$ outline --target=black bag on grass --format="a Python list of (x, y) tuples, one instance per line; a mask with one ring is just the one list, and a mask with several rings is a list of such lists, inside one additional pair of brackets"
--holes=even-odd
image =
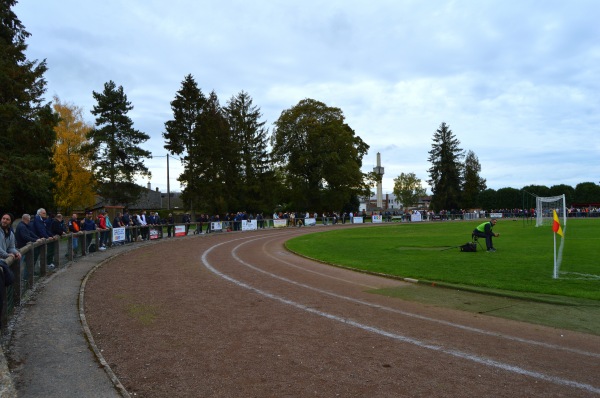
[(473, 242), (468, 242), (460, 246), (460, 251), (463, 252), (476, 252), (477, 250), (477, 244)]

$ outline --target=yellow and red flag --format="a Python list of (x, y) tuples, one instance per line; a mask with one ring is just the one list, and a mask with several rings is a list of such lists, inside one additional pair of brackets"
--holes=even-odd
[(556, 210), (553, 210), (553, 220), (552, 229), (554, 233), (556, 233), (562, 237), (564, 236), (563, 233)]

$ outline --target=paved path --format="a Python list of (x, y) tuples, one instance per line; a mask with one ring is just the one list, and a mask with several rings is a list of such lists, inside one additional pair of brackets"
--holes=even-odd
[[(115, 386), (91, 349), (82, 327), (79, 310), (79, 295), (82, 281), (90, 270), (103, 261), (120, 253), (134, 248), (134, 246), (115, 247), (103, 252), (97, 252), (69, 264), (52, 275), (44, 281), (19, 315), (15, 323), (13, 333), (6, 356), (12, 363), (12, 380), (18, 396), (30, 397), (122, 397), (121, 393)], [(7, 391), (5, 396), (10, 397), (13, 393)]]

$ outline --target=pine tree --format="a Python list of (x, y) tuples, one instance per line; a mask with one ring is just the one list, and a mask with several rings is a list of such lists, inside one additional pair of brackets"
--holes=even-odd
[(463, 172), (464, 170), (462, 190), (462, 207), (465, 209), (472, 209), (480, 206), (479, 199), (479, 194), (487, 188), (486, 180), (480, 177), (481, 166), (477, 157), (474, 152), (469, 150), (465, 158)]
[(193, 160), (200, 170), (199, 183), (202, 190), (202, 195), (199, 202), (203, 208), (212, 214), (223, 214), (234, 209), (239, 209), (240, 203), (235, 193), (235, 185), (238, 180), (238, 167), (239, 155), (237, 151), (238, 143), (234, 142), (229, 125), (216, 93), (212, 91), (207, 98), (203, 111), (199, 118), (199, 124), (197, 134), (198, 145), (194, 147), (194, 151), (192, 155)]
[(262, 116), (259, 108), (253, 105), (252, 99), (247, 92), (242, 91), (236, 96), (231, 98), (228, 102), (225, 111), (233, 139), (231, 144), (234, 148), (233, 160), (237, 167), (238, 178), (233, 181), (235, 185), (235, 196), (239, 198), (240, 206), (252, 213), (259, 212), (271, 207), (270, 201), (265, 195), (268, 182), (265, 178), (268, 174), (269, 168), (269, 155), (267, 151), (268, 140), (267, 135), (267, 130), (264, 126), (266, 122), (259, 120)]
[(199, 126), (200, 118), (206, 103), (206, 98), (198, 86), (192, 75), (188, 74), (181, 83), (181, 87), (171, 104), (173, 119), (166, 122), (163, 136), (165, 140), (165, 148), (172, 154), (181, 156), (181, 161), (185, 171), (178, 177), (183, 187), (182, 198), (186, 208), (196, 210), (202, 197), (202, 186), (200, 180), (201, 169), (194, 159), (203, 157), (198, 154), (199, 148), (200, 131)]
[(460, 142), (453, 133), (445, 122), (442, 122), (440, 126), (434, 134), (432, 148), (429, 152), (429, 160), (433, 166), (428, 170), (430, 177), (429, 183), (432, 188), (433, 194), (431, 204), (434, 211), (458, 209), (460, 204), (462, 179), (462, 163), (463, 151), (459, 148)]
[(143, 158), (151, 158), (151, 153), (139, 146), (150, 138), (148, 135), (133, 128), (133, 122), (126, 114), (134, 108), (127, 99), (122, 86), (117, 87), (113, 81), (105, 82), (103, 93), (92, 92), (97, 103), (91, 112), (96, 118), (95, 127), (87, 136), (91, 143), (87, 148), (91, 157), (93, 171), (100, 186), (100, 195), (110, 204), (122, 204), (127, 205), (135, 202), (140, 195), (143, 188), (134, 183), (135, 176), (150, 176), (150, 172), (143, 162)]
[(91, 165), (88, 157), (82, 152), (82, 148), (87, 144), (86, 134), (93, 128), (83, 120), (81, 108), (71, 104), (63, 103), (55, 96), (53, 107), (60, 119), (58, 124), (55, 128), (57, 139), (53, 148), (53, 161), (55, 165), (55, 173), (53, 180), (55, 185), (54, 196), (56, 205), (66, 214), (77, 208), (85, 208), (94, 204), (95, 196), (95, 181), (91, 172)]
[(13, 212), (18, 215), (43, 207), (52, 208), (52, 181), (53, 165), (51, 161), (51, 149), (55, 139), (54, 128), (58, 120), (53, 113), (50, 103), (44, 103), (43, 95), (46, 90), (46, 82), (43, 76), (47, 70), (46, 61), (28, 61), (25, 54), (27, 47), (26, 40), (30, 35), (12, 10), (17, 1), (5, 0), (0, 3), (0, 162), (0, 177), (2, 184), (0, 191), (0, 208)]

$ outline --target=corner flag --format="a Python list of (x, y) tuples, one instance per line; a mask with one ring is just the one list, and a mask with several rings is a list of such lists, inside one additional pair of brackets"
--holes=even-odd
[(557, 216), (556, 210), (553, 210), (553, 218), (552, 231), (556, 233), (562, 237), (564, 237), (562, 229), (560, 224), (558, 214)]

